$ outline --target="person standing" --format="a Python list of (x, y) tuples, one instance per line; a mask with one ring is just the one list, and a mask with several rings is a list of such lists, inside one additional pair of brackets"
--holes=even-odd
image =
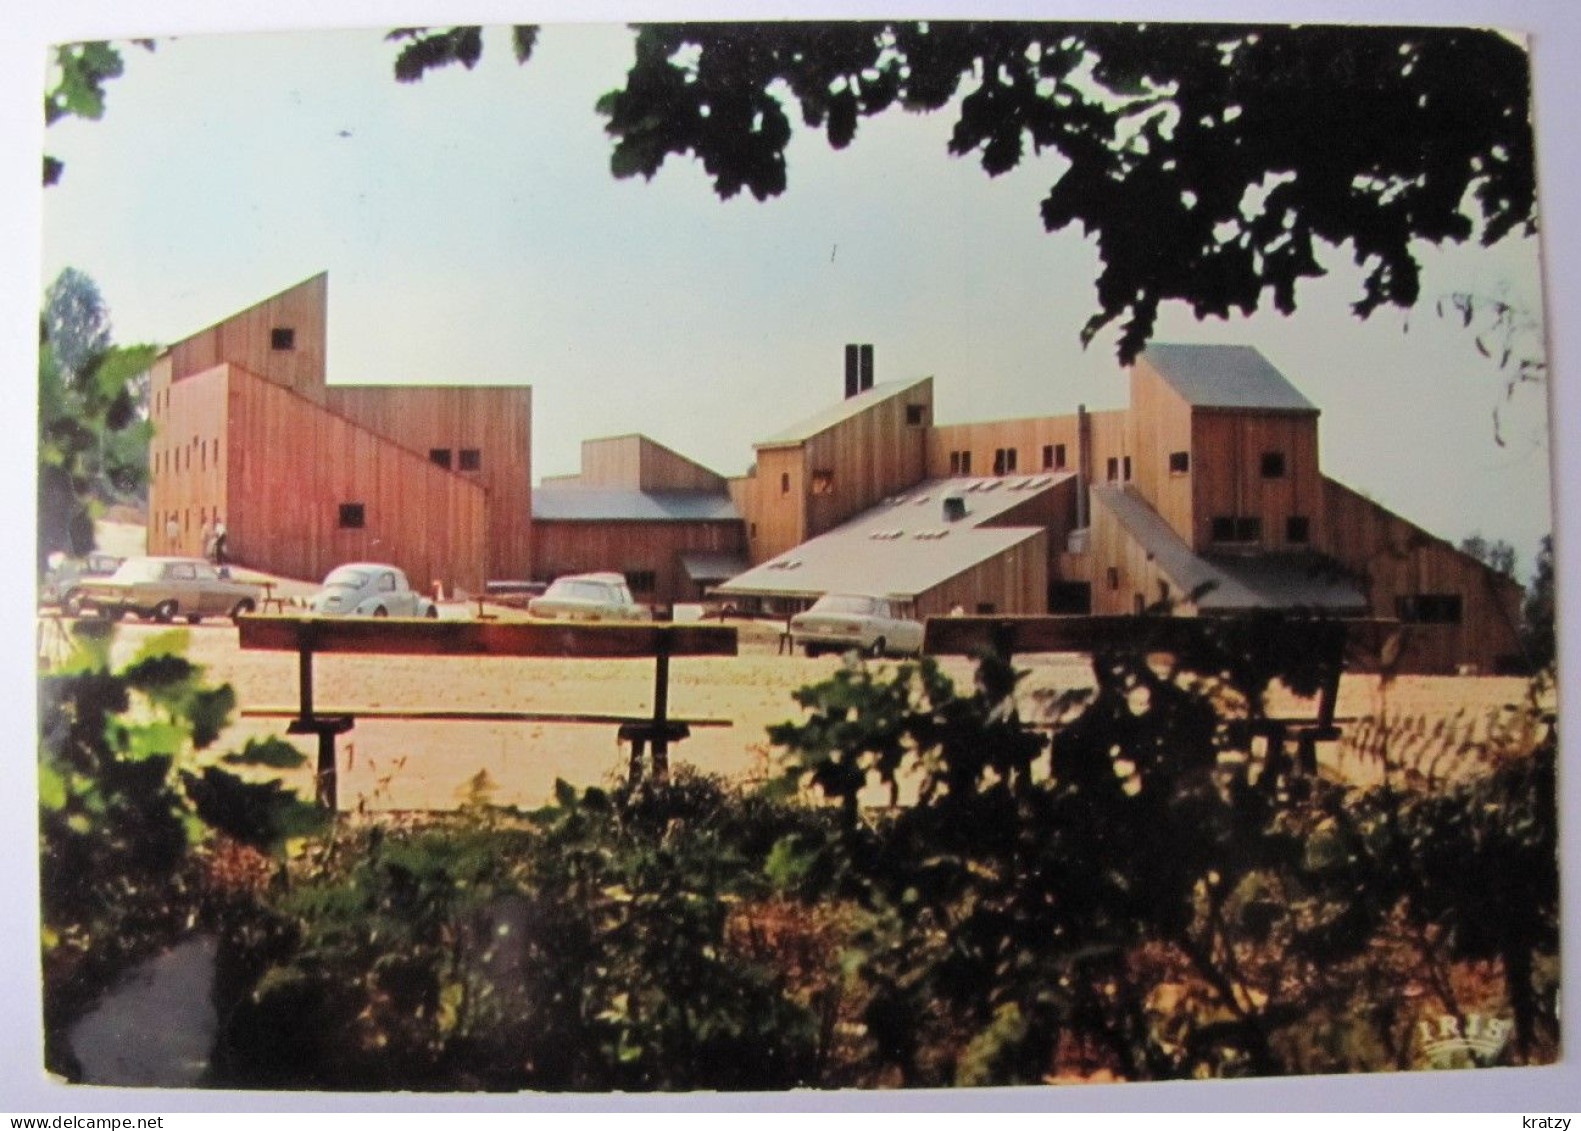
[(180, 531), (180, 526), (173, 512), (167, 519), (165, 530), (168, 550), (173, 551), (177, 550)]
[(202, 553), (205, 560), (214, 561), (214, 547), (215, 535), (206, 518), (201, 529)]
[(228, 549), (227, 545), (228, 533), (224, 520), (216, 516), (213, 538), (213, 554), (215, 566), (222, 566), (227, 564), (227, 555)]

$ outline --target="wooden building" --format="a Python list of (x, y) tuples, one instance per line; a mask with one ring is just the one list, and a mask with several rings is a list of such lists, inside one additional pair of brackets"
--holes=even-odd
[(415, 587), (480, 590), (488, 577), (526, 577), (531, 567), (530, 389), (525, 386), (333, 386), (326, 379), (327, 276), (322, 273), (178, 343), (162, 353), (151, 371), (150, 408), (155, 434), (150, 446), (149, 550), (153, 553), (201, 554), (208, 533), (223, 520), (232, 561), (295, 578), (317, 579), (347, 560), (379, 560), (402, 567)]
[[(1128, 408), (978, 423), (933, 424), (931, 380), (853, 386), (848, 371), (845, 401), (758, 446), (755, 473), (730, 485), (748, 524), (753, 569), (720, 588), (721, 594), (756, 598), (787, 612), (830, 590), (903, 597), (922, 615), (959, 606), (970, 611), (1131, 613), (1166, 610), (1179, 615), (1234, 615), (1277, 608), (1399, 620), (1404, 630), (1404, 668), (1415, 671), (1495, 670), (1518, 665), (1521, 586), (1321, 473), (1318, 410), (1255, 349), (1231, 346), (1154, 344), (1132, 366)], [(1024, 512), (983, 523), (1026, 522), (1043, 530), (1036, 596), (1028, 586), (1027, 545), (997, 549), (979, 540), (977, 557), (962, 556), (965, 538), (915, 548), (936, 558), (934, 572), (920, 579), (911, 557), (864, 545), (896, 498), (983, 490), (989, 482), (1018, 488), (1045, 477), (1067, 485), (1048, 493), (1047, 516), (1033, 520)], [(962, 577), (969, 566), (973, 582), (946, 592), (940, 570)]]
[(663, 605), (700, 600), (709, 588), (747, 569), (744, 526), (723, 477), (642, 435), (627, 435), (583, 441), (579, 475), (544, 478), (533, 499), (534, 576), (545, 581), (567, 574), (603, 571), (621, 572), (638, 601)]

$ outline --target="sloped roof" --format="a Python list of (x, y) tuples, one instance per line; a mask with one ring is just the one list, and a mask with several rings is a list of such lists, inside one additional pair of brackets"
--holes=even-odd
[(633, 489), (541, 484), (533, 490), (532, 511), (534, 520), (568, 521), (740, 521), (740, 516), (729, 495), (702, 491), (641, 491)]
[(708, 551), (691, 551), (680, 554), (680, 563), (688, 579), (694, 582), (710, 582), (721, 581), (745, 572), (750, 564), (743, 555), (735, 553)]
[[(1073, 476), (1067, 473), (1032, 476), (934, 479), (894, 496), (833, 529), (739, 575), (717, 588), (722, 595), (813, 597), (830, 592), (853, 592), (910, 599), (1042, 533), (1043, 527), (985, 527), (981, 525)], [(960, 496), (966, 507), (965, 517), (952, 522), (943, 518), (943, 499), (948, 495)]]
[(866, 391), (840, 401), (773, 436), (755, 443), (754, 448), (758, 449), (799, 444), (889, 398), (922, 384), (931, 378), (925, 377), (907, 381), (879, 382)]
[(1107, 509), (1134, 540), (1151, 555), (1156, 565), (1184, 595), (1205, 587), (1205, 592), (1193, 602), (1199, 611), (1208, 613), (1279, 609), (1309, 609), (1332, 613), (1364, 613), (1369, 606), (1365, 598), (1332, 561), (1314, 553), (1268, 553), (1245, 555), (1198, 555), (1156, 512), (1137, 496), (1120, 486), (1105, 484), (1091, 487), (1092, 502)]
[(1187, 403), (1195, 407), (1312, 412), (1319, 411), (1285, 377), (1254, 348), (1246, 346), (1155, 343), (1149, 346), (1141, 355)]

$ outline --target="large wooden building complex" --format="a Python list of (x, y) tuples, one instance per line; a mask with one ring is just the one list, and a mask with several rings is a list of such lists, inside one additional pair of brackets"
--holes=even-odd
[(403, 567), (414, 586), (426, 588), (435, 581), (480, 590), (487, 576), (521, 577), (531, 569), (531, 392), (527, 386), (330, 386), (326, 380), (327, 276), (322, 273), (176, 344), (161, 354), (151, 373), (150, 408), (153, 423), (148, 538), (150, 553), (200, 554), (206, 532), (224, 522), (231, 556), (253, 568), (314, 580), (347, 561), (379, 560)]
[(1263, 356), (1249, 347), (1153, 344), (1132, 367), (1127, 408), (978, 423), (937, 424), (931, 378), (875, 383), (871, 346), (846, 347), (845, 395), (827, 409), (756, 444), (753, 468), (731, 481), (642, 435), (584, 441), (581, 472), (531, 485), (531, 390), (524, 386), (339, 386), (325, 382), (326, 277), (321, 274), (169, 348), (152, 372), (150, 552), (198, 553), (206, 530), (223, 517), (237, 561), (292, 577), (317, 578), (344, 561), (371, 559), (401, 565), (416, 584), (480, 590), (488, 578), (549, 580), (565, 573), (619, 570), (640, 598), (661, 605), (716, 596), (741, 608), (792, 613), (829, 591), (875, 594), (908, 603), (914, 615), (1157, 612), (1221, 616), (1280, 609), (1395, 619), (1408, 627), (1405, 666), (1417, 671), (1492, 670), (1517, 662), (1520, 586), (1321, 472), (1318, 410)]

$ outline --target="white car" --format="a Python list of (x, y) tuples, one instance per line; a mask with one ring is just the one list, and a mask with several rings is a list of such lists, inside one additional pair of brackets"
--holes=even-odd
[(434, 602), (411, 589), (404, 572), (394, 566), (376, 563), (351, 563), (336, 568), (324, 580), (322, 588), (311, 600), (310, 609), (313, 614), (332, 616), (392, 616), (437, 618), (438, 610)]
[(919, 621), (899, 615), (898, 602), (876, 596), (853, 594), (826, 594), (808, 610), (791, 618), (789, 628), (793, 644), (804, 649), (809, 657), (827, 651), (856, 649), (875, 656), (890, 654), (919, 654), (923, 644), (923, 626)]
[(581, 620), (649, 620), (649, 611), (634, 600), (623, 575), (611, 571), (579, 575), (569, 575), (556, 579), (543, 594), (529, 601), (527, 606), (529, 614), (536, 617)]

